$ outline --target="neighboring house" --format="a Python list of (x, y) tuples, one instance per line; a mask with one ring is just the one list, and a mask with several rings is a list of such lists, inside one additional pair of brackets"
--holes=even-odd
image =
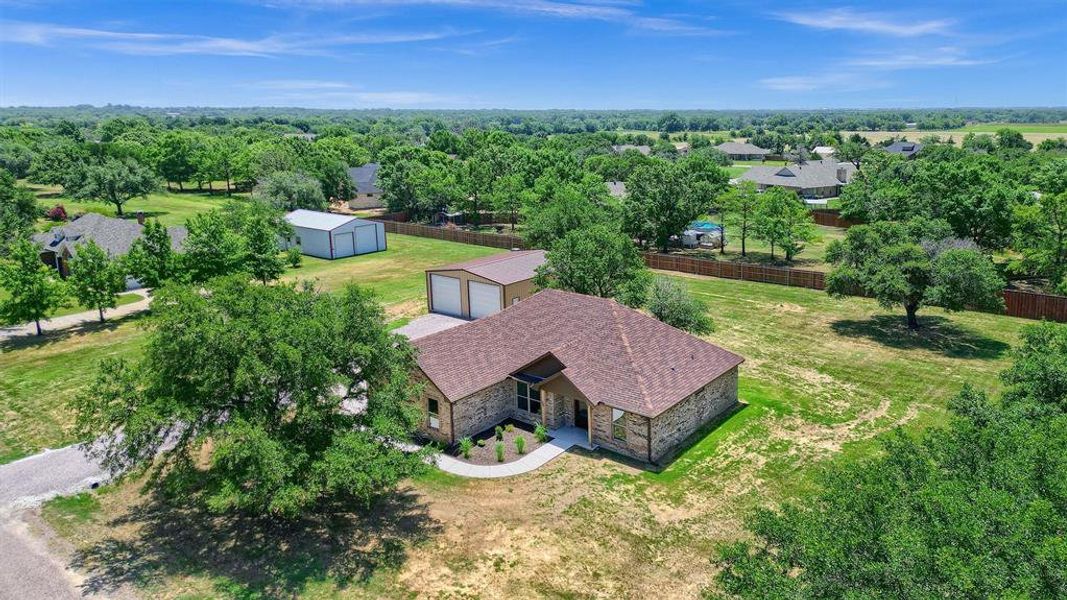
[(382, 190), (378, 185), (377, 175), (379, 168), (379, 163), (369, 163), (362, 166), (348, 169), (348, 174), (353, 183), (355, 190), (355, 196), (348, 201), (349, 208), (354, 209), (380, 208), (384, 206), (382, 198)]
[(835, 153), (835, 149), (830, 146), (817, 146), (813, 148), (812, 152), (822, 158), (827, 158), (832, 157)]
[(617, 154), (621, 154), (629, 150), (635, 150), (646, 156), (651, 155), (651, 147), (647, 145), (642, 145), (624, 144), (622, 145), (613, 145), (612, 148), (613, 152)]
[(542, 423), (550, 429), (572, 426), (586, 430), (590, 444), (653, 464), (669, 456), (696, 431), (737, 404), (738, 368), (743, 358), (609, 299), (550, 289), (542, 291), (498, 314), (413, 340), (418, 352), (418, 378), (426, 382), (418, 401), (425, 415), (420, 430), (426, 438), (449, 444), (491, 428), (508, 418), (531, 423)]
[(281, 248), (300, 247), (302, 254), (329, 259), (339, 258), (386, 250), (387, 244), (385, 231), (382, 223), (339, 214), (299, 209), (286, 214), (285, 219), (293, 228), (293, 235), (281, 242)]
[(296, 138), (301, 139), (307, 141), (313, 141), (317, 138), (317, 134), (311, 133), (285, 133), (282, 137), (291, 138)]
[(746, 142), (724, 142), (715, 148), (726, 154), (732, 160), (743, 160), (747, 161), (756, 160), (764, 160), (770, 151)]
[(680, 156), (687, 156), (691, 149), (691, 144), (688, 142), (674, 142), (673, 145)]
[(606, 184), (610, 195), (616, 198), (621, 198), (625, 196), (627, 192), (625, 182), (621, 181), (608, 181)]
[[(126, 255), (136, 240), (141, 237), (144, 226), (144, 213), (138, 213), (136, 220), (131, 220), (108, 217), (95, 213), (86, 213), (64, 224), (33, 236), (33, 241), (41, 247), (41, 259), (44, 263), (55, 267), (65, 278), (69, 273), (69, 262), (77, 253), (77, 247), (91, 240), (96, 242), (110, 257), (115, 258)], [(167, 227), (173, 250), (179, 251), (187, 235), (187, 228), (180, 226)], [(131, 288), (141, 287), (136, 280), (129, 279), (126, 285)]]
[(921, 151), (922, 147), (921, 143), (902, 141), (897, 141), (884, 148), (887, 153), (899, 154), (909, 159), (912, 158)]
[(466, 262), (426, 270), (427, 297), (430, 312), (471, 319), (478, 319), (495, 313), (532, 295), (535, 290), (533, 279), (537, 268), (545, 263), (545, 252), (541, 250), (528, 250), (492, 255)]
[(842, 186), (850, 182), (855, 170), (855, 164), (827, 159), (783, 166), (754, 166), (737, 177), (738, 181), (753, 181), (761, 192), (770, 187), (781, 187), (795, 191), (803, 198), (827, 198), (839, 196)]

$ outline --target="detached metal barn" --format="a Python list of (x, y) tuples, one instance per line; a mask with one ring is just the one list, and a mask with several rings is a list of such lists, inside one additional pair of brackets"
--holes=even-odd
[(339, 258), (386, 250), (387, 246), (384, 224), (344, 215), (299, 209), (287, 214), (285, 218), (293, 228), (294, 232), (291, 237), (283, 242), (283, 247), (300, 246), (302, 254), (328, 259)]

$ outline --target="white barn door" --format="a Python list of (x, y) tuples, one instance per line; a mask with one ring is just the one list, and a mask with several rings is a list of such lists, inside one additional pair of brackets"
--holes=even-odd
[(462, 313), (460, 293), (460, 279), (431, 273), (430, 277), (431, 287), (431, 311), (452, 316), (461, 317)]
[(469, 281), (468, 285), (470, 309), (470, 315), (472, 319), (476, 319), (491, 315), (501, 310), (501, 289), (499, 285), (489, 284), (473, 281)]

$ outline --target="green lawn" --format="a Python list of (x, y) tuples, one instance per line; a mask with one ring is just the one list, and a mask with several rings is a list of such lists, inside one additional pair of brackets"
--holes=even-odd
[[(43, 339), (26, 338), (0, 345), (0, 464), (52, 447), (59, 447), (76, 441), (71, 432), (72, 416), (64, 402), (83, 387), (100, 359), (109, 356), (136, 357), (146, 334), (133, 317), (119, 321), (89, 325), (75, 332), (47, 332)], [(388, 235), (388, 251), (331, 261), (305, 257), (304, 266), (286, 274), (287, 280), (311, 279), (324, 290), (335, 290), (350, 282), (366, 286), (376, 292), (394, 321), (426, 312), (424, 270), (429, 267), (485, 256), (502, 250), (409, 236)], [(139, 299), (136, 294), (123, 295), (123, 303)]]
[[(72, 302), (69, 305), (59, 308), (51, 314), (51, 317), (56, 317), (83, 312), (86, 312), (94, 309), (84, 307)], [(140, 294), (132, 293), (124, 293), (119, 295), (117, 301), (117, 306), (122, 306), (136, 302), (141, 299)], [(10, 294), (5, 290), (0, 288), (0, 301), (5, 298)]]
[[(157, 219), (166, 226), (183, 225), (186, 220), (195, 214), (223, 206), (227, 200), (227, 196), (189, 193), (178, 193), (161, 192), (151, 194), (144, 198), (135, 198), (128, 201), (123, 208), (126, 218), (134, 218), (136, 211), (144, 211), (147, 217)], [(94, 212), (109, 216), (117, 216), (113, 205), (95, 201), (79, 201), (61, 196), (51, 196), (41, 193), (43, 188), (37, 186), (39, 204), (46, 209), (62, 203), (71, 217), (81, 213)], [(57, 224), (43, 219), (39, 222), (39, 229), (47, 229)]]
[(970, 132), (994, 132), (1000, 129), (1006, 128), (1016, 130), (1022, 133), (1037, 133), (1060, 134), (1067, 134), (1067, 123), (979, 123), (965, 126), (959, 131)]
[[(607, 453), (568, 453), (530, 475), (500, 480), (464, 480), (435, 474), (412, 482), (374, 509), (313, 518), (284, 529), (239, 518), (210, 517), (191, 505), (167, 506), (139, 495), (136, 482), (110, 487), (87, 498), (50, 503), (45, 518), (78, 547), (77, 563), (98, 581), (130, 582), (152, 597), (292, 597), (311, 598), (504, 597), (513, 596), (583, 598), (594, 588), (607, 597), (694, 597), (713, 580), (715, 568), (709, 559), (717, 545), (742, 535), (741, 522), (754, 508), (810, 489), (813, 473), (830, 461), (875, 452), (877, 437), (900, 425), (911, 431), (945, 421), (947, 401), (967, 382), (989, 391), (999, 385), (995, 374), (1009, 364), (1008, 352), (1026, 321), (980, 313), (948, 314), (931, 309), (920, 312), (924, 330), (909, 332), (899, 311), (884, 311), (867, 298), (834, 299), (814, 290), (709, 278), (683, 277), (693, 293), (706, 303), (718, 329), (706, 338), (745, 357), (740, 383), (741, 408), (701, 435), (662, 472), (644, 470)], [(388, 285), (399, 295), (406, 285)]]
[[(775, 259), (771, 260), (770, 245), (750, 237), (746, 242), (746, 255), (742, 257), (740, 238), (731, 233), (731, 227), (726, 230), (728, 243), (724, 254), (717, 249), (704, 249), (680, 250), (675, 253), (721, 261), (740, 262), (806, 269), (827, 272), (831, 267), (825, 260), (826, 249), (831, 241), (843, 238), (846, 230), (842, 228), (816, 225), (816, 238), (806, 244), (803, 250), (790, 262), (785, 261), (780, 249), (776, 248)], [(705, 217), (713, 222), (721, 222), (721, 218), (717, 216)]]

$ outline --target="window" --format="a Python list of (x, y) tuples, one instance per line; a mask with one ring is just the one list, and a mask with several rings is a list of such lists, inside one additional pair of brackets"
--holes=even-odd
[(527, 384), (521, 381), (517, 383), (517, 407), (521, 410), (537, 414), (541, 414), (541, 397), (539, 389), (532, 388)]
[(429, 427), (436, 429), (440, 429), (439, 414), (439, 403), (437, 399), (429, 398), (427, 401), (427, 407)]
[(295, 239), (295, 243), (297, 246), (301, 245), (301, 238), (298, 236), (296, 236)]
[(520, 297), (513, 297), (512, 301), (512, 305), (513, 305), (517, 304), (520, 300)]
[(612, 408), (612, 426), (613, 438), (617, 440), (626, 440), (626, 423), (625, 419), (626, 413), (620, 409)]

